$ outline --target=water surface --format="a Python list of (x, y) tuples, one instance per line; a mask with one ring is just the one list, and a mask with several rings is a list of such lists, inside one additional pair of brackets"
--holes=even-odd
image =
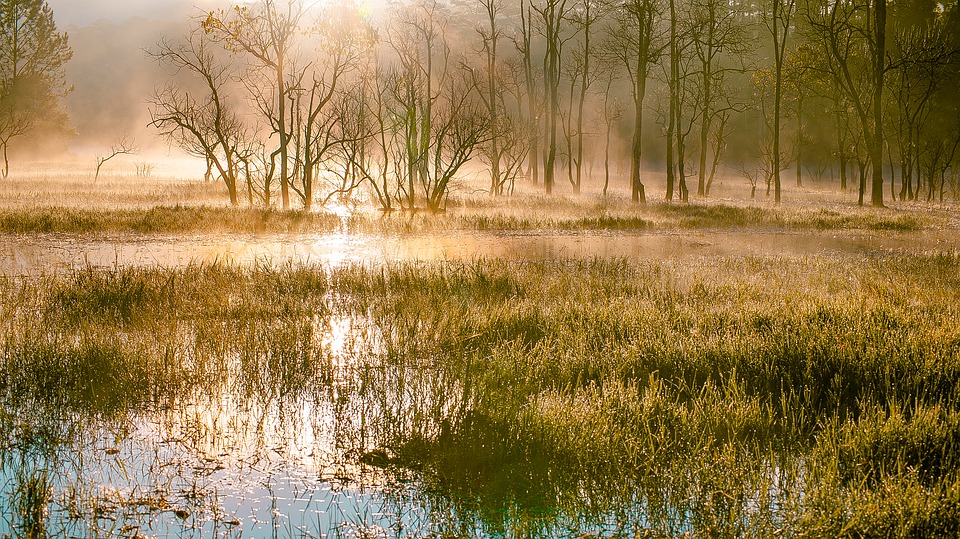
[(601, 257), (644, 260), (732, 256), (861, 256), (892, 251), (946, 250), (960, 247), (960, 235), (949, 232), (881, 233), (850, 231), (831, 232), (709, 231), (658, 233), (608, 232), (558, 233), (551, 231), (524, 232), (469, 232), (388, 237), (346, 234), (285, 234), (139, 235), (132, 234), (88, 236), (56, 234), (24, 235), (0, 235), (0, 273), (7, 275), (35, 274), (87, 267), (159, 266), (174, 267), (199, 263), (313, 263), (336, 266), (347, 263), (377, 264), (412, 261), (466, 260), (480, 258), (501, 258), (509, 260), (551, 260)]

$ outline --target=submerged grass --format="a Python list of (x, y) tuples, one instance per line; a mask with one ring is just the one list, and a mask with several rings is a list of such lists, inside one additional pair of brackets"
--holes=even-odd
[[(193, 266), (177, 269), (83, 270), (70, 275), (0, 281), (2, 340), (0, 394), (12, 411), (26, 398), (41, 407), (123, 416), (217, 395), (258, 403), (273, 399), (282, 410), (322, 401), (336, 409), (334, 430), (345, 459), (416, 474), (430, 505), (452, 515), (450, 534), (557, 535), (558, 526), (613, 530), (622, 535), (882, 537), (941, 536), (956, 533), (960, 519), (960, 254), (948, 253), (864, 258), (756, 258), (640, 263), (614, 260), (519, 263), (488, 261), (343, 268)], [(334, 327), (347, 327), (334, 343)]]

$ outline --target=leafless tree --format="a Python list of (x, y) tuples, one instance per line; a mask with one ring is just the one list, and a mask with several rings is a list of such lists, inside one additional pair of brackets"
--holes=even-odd
[(575, 192), (579, 193), (582, 182), (582, 168), (584, 159), (585, 109), (588, 94), (596, 76), (596, 71), (593, 67), (593, 59), (596, 54), (593, 37), (600, 20), (603, 16), (603, 4), (597, 0), (583, 0), (575, 6), (571, 16), (573, 25), (577, 30), (580, 42), (574, 53), (576, 69), (574, 71), (579, 77), (576, 87), (576, 91), (571, 91), (570, 99), (571, 103), (576, 102), (576, 111), (575, 115), (571, 112), (571, 136), (576, 138), (575, 144), (570, 144), (571, 180)]
[(601, 117), (601, 122), (604, 133), (604, 184), (602, 192), (603, 197), (607, 197), (610, 181), (610, 160), (612, 136), (613, 130), (623, 114), (625, 108), (622, 102), (615, 93), (615, 86), (619, 79), (618, 72), (609, 65), (605, 65), (604, 78), (603, 107)]
[(527, 175), (536, 186), (539, 182), (541, 135), (539, 131), (543, 120), (542, 116), (544, 105), (542, 92), (538, 92), (538, 85), (541, 81), (541, 73), (535, 68), (533, 60), (534, 49), (533, 38), (535, 30), (534, 23), (532, 0), (520, 0), (520, 35), (513, 39), (516, 49), (520, 54), (522, 61), (523, 80), (527, 104), (526, 110), (527, 114), (525, 121), (529, 143)]
[(763, 23), (772, 38), (772, 42), (774, 50), (774, 104), (772, 134), (773, 143), (772, 154), (774, 160), (772, 165), (775, 189), (775, 203), (779, 205), (781, 201), (781, 168), (780, 157), (782, 105), (784, 74), (788, 37), (792, 19), (796, 6), (796, 0), (767, 0), (762, 10), (763, 14)]
[[(848, 2), (812, 2), (806, 12), (808, 21), (823, 45), (823, 53), (838, 89), (854, 109), (866, 146), (872, 172), (871, 193), (871, 203), (875, 206), (883, 206), (883, 91), (888, 59), (886, 53), (886, 0), (856, 0)], [(863, 186), (860, 197), (862, 204)]]
[(616, 5), (611, 15), (615, 22), (608, 47), (620, 61), (630, 80), (634, 117), (631, 153), (631, 196), (634, 203), (646, 202), (645, 189), (641, 179), (643, 122), (644, 116), (644, 102), (650, 70), (659, 59), (665, 46), (670, 45), (661, 39), (660, 30), (663, 7), (658, 0), (630, 0)]
[[(960, 54), (945, 35), (949, 30), (943, 20), (938, 20), (928, 27), (919, 25), (899, 29), (894, 33), (892, 41), (896, 60), (890, 67), (891, 72), (887, 82), (892, 94), (889, 121), (893, 130), (898, 152), (901, 183), (899, 193), (895, 190), (891, 193), (895, 201), (898, 196), (901, 200), (914, 199), (919, 191), (920, 174), (919, 174), (921, 142), (925, 126), (930, 124), (934, 113), (937, 93), (950, 82), (951, 70)], [(914, 172), (918, 183), (914, 189)]]
[[(328, 8), (332, 12), (319, 15), (317, 23), (313, 25), (311, 35), (318, 44), (310, 52), (309, 59), (291, 80), (288, 86), (291, 118), (291, 142), (294, 170), (288, 182), (292, 191), (296, 193), (305, 211), (310, 211), (314, 202), (316, 183), (328, 172), (338, 174), (338, 170), (328, 171), (327, 162), (332, 160), (332, 154), (343, 145), (344, 139), (353, 136), (345, 131), (345, 124), (340, 115), (343, 110), (343, 94), (350, 92), (348, 77), (353, 73), (372, 45), (371, 32), (347, 13)], [(344, 193), (342, 182), (338, 190), (341, 197)], [(330, 193), (323, 193), (324, 199), (329, 201)]]
[(488, 141), (491, 122), (485, 114), (476, 77), (455, 57), (446, 33), (449, 22), (437, 0), (425, 0), (401, 10), (388, 33), (389, 44), (397, 60), (396, 67), (389, 74), (390, 107), (396, 122), (390, 129), (401, 134), (402, 147), (398, 153), (393, 144), (383, 150), (403, 166), (394, 167), (398, 175), (399, 202), (411, 211), (415, 211), (418, 189), (429, 211), (440, 211), (444, 207), (451, 183), (459, 169)]
[(97, 165), (95, 175), (95, 180), (98, 179), (102, 166), (107, 162), (120, 155), (131, 155), (139, 152), (139, 148), (131, 141), (126, 134), (112, 145), (108, 153), (97, 155), (96, 158)]
[(745, 16), (734, 5), (722, 0), (691, 0), (689, 16), (690, 32), (693, 52), (700, 63), (698, 67), (700, 118), (698, 184), (697, 196), (706, 196), (706, 176), (710, 133), (725, 97), (723, 90), (725, 79), (729, 71), (744, 71), (743, 56), (747, 51), (750, 41), (747, 37)]
[(277, 153), (282, 207), (287, 210), (290, 206), (291, 169), (294, 160), (289, 148), (292, 138), (290, 100), (292, 93), (288, 78), (289, 73), (297, 71), (295, 64), (297, 39), (302, 33), (301, 24), (305, 11), (301, 0), (259, 0), (251, 6), (238, 5), (231, 9), (212, 11), (202, 23), (202, 28), (211, 39), (222, 44), (232, 52), (245, 55), (249, 58), (252, 71), (260, 75), (259, 79), (247, 78), (251, 89), (256, 91), (261, 110), (270, 121), (272, 130), (279, 138)]
[(544, 41), (543, 75), (546, 124), (546, 155), (544, 159), (544, 189), (547, 194), (551, 194), (554, 188), (557, 153), (557, 138), (560, 125), (560, 99), (561, 63), (563, 48), (565, 42), (564, 29), (572, 3), (568, 0), (543, 0), (542, 4), (532, 6), (539, 18), (541, 35)]
[(215, 55), (211, 42), (203, 31), (194, 28), (179, 44), (165, 39), (150, 54), (164, 66), (200, 82), (200, 99), (174, 82), (157, 91), (152, 98), (151, 124), (175, 144), (190, 154), (206, 159), (215, 169), (227, 188), (231, 204), (238, 205), (238, 181), (244, 157), (241, 151), (249, 146), (252, 135), (241, 116), (230, 103), (230, 85), (233, 75), (231, 66)]

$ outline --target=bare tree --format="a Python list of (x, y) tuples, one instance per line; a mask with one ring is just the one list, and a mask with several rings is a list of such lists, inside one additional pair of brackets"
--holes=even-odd
[(530, 0), (520, 0), (520, 36), (513, 39), (515, 47), (520, 54), (522, 61), (524, 86), (527, 103), (526, 129), (528, 133), (529, 146), (529, 154), (527, 176), (535, 185), (539, 183), (540, 149), (540, 136), (539, 129), (542, 124), (542, 118), (543, 102), (537, 88), (539, 80), (533, 61), (533, 9)]
[(397, 59), (397, 66), (388, 77), (394, 117), (398, 120), (391, 130), (401, 133), (402, 149), (398, 152), (391, 150), (403, 166), (395, 167), (398, 177), (399, 202), (411, 211), (415, 211), (418, 187), (428, 211), (440, 211), (444, 207), (451, 183), (458, 171), (488, 140), (490, 120), (484, 115), (476, 76), (455, 59), (445, 31), (449, 24), (437, 0), (427, 0), (399, 12), (395, 24), (389, 28), (388, 37), (391, 48)]
[(665, 197), (667, 201), (673, 201), (677, 170), (675, 155), (677, 141), (676, 140), (679, 112), (679, 99), (680, 93), (679, 84), (679, 57), (680, 53), (676, 6), (676, 0), (669, 0), (669, 34), (668, 39), (669, 45), (668, 62), (669, 70), (667, 76), (669, 97), (668, 124), (666, 136), (666, 159), (667, 163), (666, 186), (666, 192)]
[(564, 42), (564, 24), (569, 14), (570, 4), (569, 0), (544, 0), (542, 5), (532, 7), (539, 16), (545, 51), (543, 60), (544, 88), (544, 98), (546, 118), (546, 155), (544, 159), (544, 186), (546, 194), (551, 194), (554, 188), (557, 153), (557, 139), (560, 115), (560, 98), (559, 89), (561, 77), (561, 61)]
[(176, 84), (170, 84), (155, 93), (152, 100), (151, 124), (180, 148), (193, 155), (206, 159), (215, 169), (227, 188), (231, 204), (238, 204), (237, 185), (242, 163), (249, 165), (249, 157), (241, 151), (249, 147), (251, 138), (250, 130), (229, 102), (229, 86), (233, 76), (231, 66), (217, 58), (205, 33), (197, 28), (178, 44), (163, 39), (155, 51), (149, 52), (152, 57), (175, 72), (183, 73), (200, 82), (200, 98), (194, 98), (192, 93)]
[[(582, 168), (584, 157), (584, 123), (586, 99), (595, 75), (591, 62), (595, 52), (591, 42), (596, 26), (603, 15), (601, 8), (603, 6), (596, 0), (582, 0), (573, 14), (573, 21), (581, 36), (581, 44), (577, 52), (580, 79), (578, 84), (576, 122), (575, 126), (576, 146), (570, 157), (576, 172), (574, 184), (575, 192), (579, 193), (582, 181)], [(570, 101), (574, 99), (573, 94)]]
[[(807, 10), (807, 19), (823, 44), (823, 52), (836, 86), (854, 110), (867, 147), (867, 153), (872, 170), (871, 203), (875, 206), (883, 206), (883, 92), (885, 76), (887, 69), (886, 42), (886, 0), (855, 0), (850, 2), (813, 3)], [(861, 204), (863, 197), (863, 186), (861, 192)]]
[(444, 210), (451, 183), (462, 166), (466, 164), (489, 138), (489, 122), (484, 116), (482, 107), (477, 96), (478, 89), (470, 78), (461, 74), (452, 78), (444, 87), (444, 98), (437, 109), (434, 121), (435, 129), (429, 149), (431, 163), (426, 176), (420, 177), (428, 209), (434, 212)]
[(763, 10), (763, 23), (772, 38), (774, 53), (774, 104), (772, 134), (773, 141), (772, 156), (774, 161), (772, 165), (775, 189), (775, 203), (779, 205), (781, 201), (781, 165), (780, 160), (781, 128), (781, 110), (783, 91), (784, 69), (789, 31), (791, 27), (791, 19), (794, 13), (796, 5), (796, 0), (768, 0)]
[(899, 193), (894, 190), (891, 196), (902, 200), (913, 199), (919, 191), (914, 189), (914, 173), (919, 184), (920, 178), (919, 172), (921, 143), (924, 127), (933, 120), (937, 94), (949, 82), (960, 51), (955, 48), (947, 37), (949, 29), (942, 19), (929, 26), (914, 26), (898, 29), (894, 34), (892, 43), (896, 59), (890, 67), (892, 76), (887, 79), (892, 96), (889, 120), (894, 132), (899, 158), (901, 185)]
[(662, 7), (658, 0), (630, 0), (616, 5), (611, 15), (615, 22), (608, 47), (621, 62), (630, 80), (634, 116), (630, 176), (632, 202), (637, 203), (646, 202), (645, 189), (641, 180), (642, 144), (644, 102), (650, 69), (658, 60), (666, 43), (662, 43), (658, 34), (660, 20), (662, 16)]
[(603, 105), (601, 121), (605, 136), (604, 151), (604, 183), (602, 194), (605, 198), (607, 196), (610, 180), (610, 158), (612, 133), (617, 123), (622, 116), (625, 108), (619, 97), (615, 93), (615, 85), (618, 81), (618, 74), (614, 68), (602, 69), (605, 74), (603, 100)]
[(481, 39), (481, 47), (485, 58), (485, 92), (481, 93), (487, 112), (490, 137), (485, 149), (486, 159), (490, 167), (490, 187), (489, 191), (492, 196), (502, 195), (505, 178), (502, 168), (501, 130), (505, 136), (509, 122), (502, 107), (503, 93), (500, 82), (500, 67), (498, 55), (499, 47), (503, 33), (498, 22), (504, 9), (503, 0), (479, 0), (484, 12), (486, 25), (477, 29)]
[[(353, 136), (344, 130), (345, 124), (339, 113), (343, 110), (342, 94), (353, 88), (343, 89), (346, 78), (353, 72), (372, 44), (370, 32), (360, 23), (350, 18), (350, 14), (327, 8), (332, 13), (320, 14), (312, 28), (311, 37), (318, 44), (309, 56), (310, 60), (291, 80), (288, 88), (290, 103), (294, 171), (289, 180), (290, 187), (298, 196), (305, 211), (310, 211), (314, 202), (317, 179), (328, 172), (326, 165), (335, 150), (341, 147), (346, 138)], [(342, 181), (337, 194), (344, 195)], [(323, 198), (329, 199), (328, 193)]]
[(523, 61), (522, 57), (513, 56), (502, 63), (502, 71), (499, 78), (501, 89), (500, 95), (502, 99), (499, 109), (501, 117), (499, 122), (490, 124), (499, 128), (496, 133), (492, 132), (486, 134), (488, 138), (499, 137), (498, 145), (501, 159), (499, 191), (512, 195), (516, 181), (524, 174), (524, 166), (530, 167), (531, 138), (529, 131), (529, 121), (522, 111), (526, 96)]
[(290, 143), (293, 137), (290, 108), (291, 87), (288, 83), (288, 73), (297, 71), (294, 65), (296, 53), (296, 40), (301, 32), (301, 20), (304, 15), (304, 8), (301, 0), (259, 0), (252, 6), (238, 5), (228, 10), (212, 11), (202, 23), (203, 30), (215, 41), (222, 44), (232, 52), (245, 54), (250, 59), (252, 70), (261, 74), (262, 78), (258, 80), (248, 77), (247, 81), (257, 86), (260, 109), (270, 121), (273, 132), (279, 139), (277, 150), (282, 207), (287, 210), (290, 206), (291, 169), (293, 158), (290, 154)]
[(97, 155), (96, 158), (97, 165), (95, 175), (95, 180), (98, 179), (102, 166), (107, 162), (120, 155), (131, 155), (139, 152), (139, 148), (130, 140), (128, 136), (125, 135), (110, 147), (109, 153)]
[(726, 73), (732, 70), (743, 71), (742, 55), (747, 51), (749, 42), (747, 38), (745, 16), (728, 2), (721, 0), (692, 0), (689, 12), (693, 50), (699, 62), (699, 88), (700, 122), (698, 182), (697, 196), (706, 196), (706, 181), (707, 161), (710, 133), (724, 97), (722, 90)]
[(675, 102), (674, 113), (675, 126), (674, 131), (676, 150), (676, 179), (681, 201), (685, 203), (689, 202), (689, 191), (686, 180), (688, 173), (688, 137), (704, 112), (701, 103), (703, 96), (698, 75), (699, 62), (690, 51), (693, 47), (692, 35), (696, 30), (691, 24), (689, 19), (677, 20), (677, 26), (683, 23), (674, 36), (676, 40), (676, 55), (671, 60), (672, 77), (675, 81), (671, 93)]
[[(773, 188), (776, 205), (780, 203), (778, 194), (780, 187), (779, 179), (780, 173), (788, 166), (788, 158), (780, 144), (778, 115), (781, 109), (777, 106), (778, 94), (776, 68), (760, 68), (754, 72), (754, 96), (763, 124), (762, 134), (758, 138), (758, 143), (754, 155), (760, 172), (756, 177), (764, 177), (768, 196)], [(755, 177), (751, 181), (755, 190), (756, 184)], [(742, 173), (745, 168), (741, 167)]]

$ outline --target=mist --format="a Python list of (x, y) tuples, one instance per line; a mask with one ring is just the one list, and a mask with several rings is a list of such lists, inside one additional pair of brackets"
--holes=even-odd
[[(655, 198), (686, 198), (691, 187), (697, 196), (708, 196), (714, 180), (736, 183), (779, 201), (783, 185), (802, 187), (805, 181), (856, 187), (862, 197), (891, 181), (897, 198), (917, 198), (921, 190), (932, 199), (955, 193), (957, 103), (949, 89), (957, 77), (956, 10), (917, 12), (919, 8), (892, 4), (887, 49), (903, 57), (885, 84), (883, 132), (885, 152), (878, 161), (873, 125), (856, 116), (854, 103), (871, 100), (869, 88), (845, 88), (815, 65), (819, 36), (830, 31), (815, 16), (792, 5), (785, 27), (791, 53), (772, 63), (768, 12), (739, 12), (731, 5), (714, 22), (713, 43), (685, 29), (702, 23), (693, 3), (677, 15), (684, 52), (671, 57), (668, 4), (639, 0), (636, 4), (654, 15), (640, 24), (624, 12), (597, 3), (592, 12), (569, 6), (554, 31), (545, 12), (508, 3), (476, 4), (323, 4), (297, 15), (305, 32), (290, 43), (288, 78), (307, 65), (322, 84), (325, 69), (342, 70), (331, 95), (377, 97), (358, 86), (409, 63), (430, 61), (441, 67), (429, 76), (449, 82), (448, 94), (430, 99), (439, 107), (452, 98), (475, 115), (468, 123), (496, 116), (469, 150), (466, 161), (435, 173), (436, 179), (460, 167), (487, 166), (494, 192), (523, 179), (567, 192), (596, 191), (609, 181), (617, 188), (629, 186), (636, 201), (648, 182)], [(74, 56), (63, 71), (69, 89), (63, 102), (73, 134), (52, 145), (83, 155), (100, 151), (123, 137), (134, 138), (144, 151), (179, 154), (197, 141), (174, 140), (157, 129), (150, 112), (157, 91), (172, 84), (187, 87), (201, 80), (149, 56), (163, 42), (175, 45), (197, 30), (204, 16), (230, 4), (211, 2), (78, 3), (50, 1), (58, 24), (68, 32)], [(278, 100), (240, 83), (264, 76), (263, 65), (224, 42), (210, 46), (230, 80), (222, 89), (247, 134), (246, 145), (271, 145), (285, 153), (297, 129), (268, 127), (274, 121), (256, 111)], [(424, 197), (429, 202), (432, 193), (406, 194), (400, 177), (379, 188), (379, 206), (390, 207), (390, 199)], [(352, 47), (350, 65), (333, 66), (320, 45), (331, 38)], [(356, 169), (335, 151), (309, 166), (327, 170)], [(329, 136), (344, 120), (332, 100), (322, 113)], [(346, 183), (362, 183), (387, 172), (385, 162), (370, 164), (370, 179), (352, 178)], [(269, 189), (263, 177), (238, 179), (256, 184), (262, 200)], [(428, 48), (428, 34), (448, 52)], [(327, 36), (316, 33), (315, 21), (325, 21)], [(922, 140), (908, 143), (901, 133), (914, 133)], [(912, 95), (925, 83), (930, 92)], [(464, 123), (466, 117), (437, 119)], [(193, 90), (202, 102), (202, 87)]]
[(225, 4), (216, 0), (127, 0), (118, 2), (114, 0), (48, 0), (47, 4), (52, 8), (58, 25), (62, 28), (87, 26), (100, 21), (109, 21), (115, 23), (123, 23), (134, 18), (142, 18), (158, 21), (173, 21), (182, 22), (183, 18), (198, 9), (204, 10)]
[(0, 537), (277, 537), (538, 539), (650, 537), (953, 537), (960, 528), (960, 17), (960, 5), (920, 0), (243, 0), (150, 1), (2, 0), (0, 9)]

